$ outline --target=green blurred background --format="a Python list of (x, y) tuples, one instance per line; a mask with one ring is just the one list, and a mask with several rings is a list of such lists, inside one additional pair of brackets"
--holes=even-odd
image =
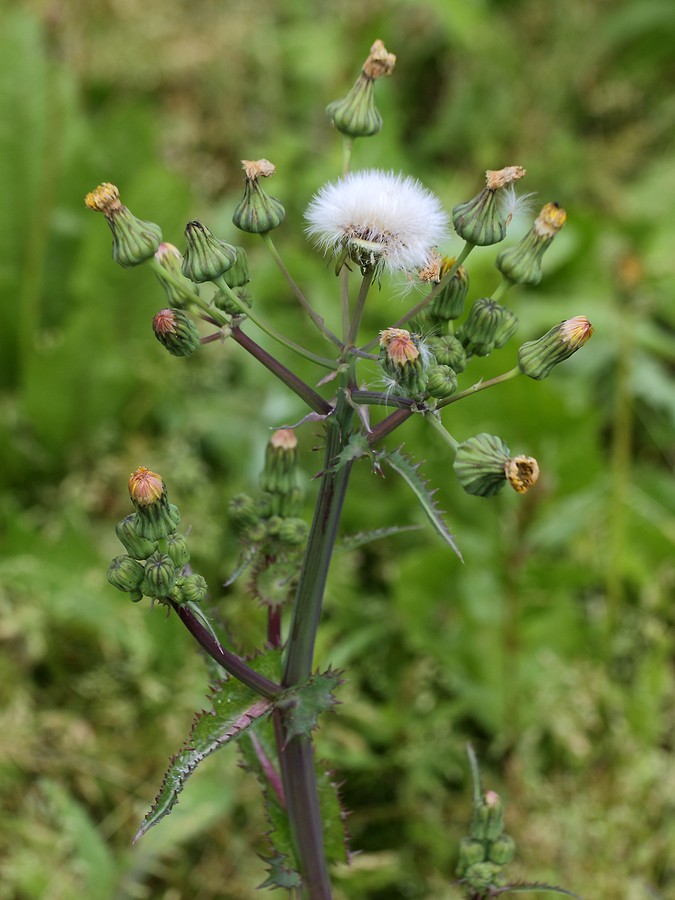
[[(128, 511), (125, 480), (139, 463), (162, 472), (191, 532), (195, 568), (207, 576), (236, 646), (250, 652), (265, 624), (242, 585), (222, 596), (218, 588), (235, 565), (238, 549), (222, 512), (230, 496), (254, 483), (270, 427), (301, 418), (303, 408), (236, 347), (213, 345), (188, 360), (173, 360), (151, 336), (150, 318), (165, 302), (151, 273), (113, 265), (107, 226), (85, 209), (81, 198), (100, 181), (113, 180), (137, 215), (161, 223), (165, 237), (181, 246), (184, 222), (195, 217), (249, 250), (257, 309), (280, 329), (324, 352), (258, 243), (234, 233), (230, 214), (241, 193), (240, 159), (270, 158), (279, 168), (270, 191), (284, 201), (288, 218), (275, 237), (289, 268), (336, 329), (336, 280), (302, 235), (302, 212), (314, 190), (339, 171), (341, 147), (322, 110), (350, 87), (376, 36), (399, 56), (395, 73), (376, 92), (385, 125), (380, 137), (357, 143), (353, 165), (391, 168), (419, 176), (450, 207), (478, 192), (484, 169), (518, 163), (529, 169), (524, 188), (566, 207), (569, 222), (547, 255), (541, 288), (509, 294), (526, 340), (568, 316), (587, 314), (597, 329), (591, 344), (542, 383), (520, 379), (453, 406), (445, 421), (458, 440), (486, 430), (539, 459), (543, 474), (536, 491), (487, 501), (460, 492), (445, 449), (415, 420), (400, 437), (435, 485), (467, 562), (463, 567), (426, 527), (336, 560), (316, 659), (349, 669), (338, 713), (324, 721), (317, 742), (341, 781), (356, 856), (351, 869), (336, 873), (337, 898), (452, 898), (457, 839), (466, 831), (470, 800), (465, 741), (474, 742), (488, 786), (501, 792), (519, 852), (512, 875), (562, 884), (588, 898), (666, 898), (675, 895), (675, 698), (673, 589), (675, 584), (675, 321), (673, 263), (675, 240), (675, 5), (669, 0), (434, 0), (189, 2), (185, 0), (5, 0), (0, 17), (0, 433), (0, 899), (249, 898), (264, 879), (265, 823), (252, 779), (239, 769), (234, 749), (214, 755), (194, 776), (174, 813), (132, 848), (129, 842), (207, 691), (206, 667), (177, 621), (130, 604), (104, 581), (108, 559), (121, 552), (112, 528)], [(356, 468), (343, 530), (424, 523), (405, 484), (372, 476), (365, 464)], [(400, 286), (386, 284), (370, 298), (365, 325), (372, 335), (406, 310)], [(472, 296), (488, 295), (498, 282), (490, 249), (471, 257)], [(466, 375), (495, 374), (513, 365), (516, 341)], [(300, 432), (306, 483), (319, 466), (311, 425)], [(315, 383), (316, 372), (303, 363), (299, 372)]]

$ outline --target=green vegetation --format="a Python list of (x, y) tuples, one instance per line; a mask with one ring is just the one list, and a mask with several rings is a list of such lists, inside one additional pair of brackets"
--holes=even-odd
[[(543, 477), (528, 497), (470, 498), (458, 488), (443, 447), (414, 419), (405, 425), (405, 452), (422, 459), (466, 560), (463, 567), (432, 532), (403, 482), (356, 466), (342, 530), (346, 534), (397, 524), (425, 526), (340, 556), (332, 570), (318, 654), (349, 673), (336, 715), (324, 719), (317, 745), (343, 782), (353, 847), (361, 852), (336, 880), (339, 899), (453, 898), (458, 841), (467, 831), (472, 799), (465, 744), (473, 741), (486, 784), (501, 793), (523, 877), (560, 884), (589, 898), (666, 898), (675, 888), (675, 681), (674, 660), (675, 422), (673, 272), (675, 8), (668, 0), (549, 4), (537, 0), (392, 2), (191, 4), (184, 0), (105, 5), (11, 0), (0, 13), (0, 798), (0, 898), (27, 900), (196, 897), (246, 900), (264, 879), (264, 822), (255, 785), (231, 753), (218, 754), (195, 773), (175, 812), (132, 848), (129, 843), (208, 689), (208, 671), (178, 622), (130, 605), (104, 578), (109, 559), (118, 552), (113, 525), (127, 513), (126, 479), (140, 463), (164, 474), (191, 532), (192, 557), (211, 585), (223, 584), (237, 564), (238, 546), (224, 514), (228, 500), (256, 479), (270, 427), (297, 420), (305, 410), (235, 347), (173, 360), (152, 337), (151, 320), (164, 301), (151, 271), (126, 272), (111, 263), (105, 226), (86, 212), (81, 197), (100, 181), (116, 181), (130, 206), (179, 245), (185, 221), (197, 216), (226, 238), (241, 190), (240, 158), (268, 157), (277, 165), (274, 188), (288, 214), (275, 240), (328, 324), (338, 321), (323, 259), (297, 242), (303, 211), (314, 190), (340, 168), (340, 142), (325, 122), (324, 105), (342, 94), (375, 36), (398, 55), (397, 69), (377, 95), (385, 126), (379, 138), (358, 143), (353, 164), (396, 169), (419, 177), (449, 206), (480, 189), (484, 169), (522, 163), (538, 201), (558, 200), (569, 220), (546, 257), (542, 285), (513, 293), (513, 306), (532, 339), (568, 315), (587, 314), (597, 331), (589, 347), (541, 384), (519, 378), (453, 407), (453, 432), (461, 439), (485, 430), (539, 459)], [(258, 305), (280, 330), (295, 316), (300, 344), (314, 340), (261, 246), (246, 242)], [(238, 586), (214, 598), (214, 613), (232, 625), (243, 652), (257, 642), (264, 615)], [(498, 278), (490, 249), (471, 258), (472, 295), (490, 294)], [(364, 323), (373, 330), (399, 305), (387, 281), (369, 300)], [(309, 492), (320, 460), (304, 434), (301, 458)], [(514, 364), (510, 345), (489, 358), (487, 378)]]

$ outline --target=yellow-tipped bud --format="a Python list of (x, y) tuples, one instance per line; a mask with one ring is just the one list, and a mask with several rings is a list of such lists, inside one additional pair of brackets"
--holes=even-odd
[(103, 183), (85, 196), (85, 204), (88, 208), (104, 214), (112, 232), (113, 238), (112, 252), (113, 258), (120, 266), (127, 268), (140, 264), (154, 255), (162, 240), (161, 230), (157, 224), (138, 219), (121, 202), (118, 188), (110, 183)]
[(582, 315), (562, 322), (551, 329), (539, 339), (525, 343), (520, 348), (518, 356), (520, 369), (525, 375), (536, 380), (540, 380), (546, 377), (554, 366), (568, 358), (579, 349), (584, 346), (593, 334), (593, 328), (589, 320)]

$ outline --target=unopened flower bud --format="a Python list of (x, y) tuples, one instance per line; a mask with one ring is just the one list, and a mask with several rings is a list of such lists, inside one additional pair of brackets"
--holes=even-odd
[(302, 509), (305, 495), (302, 487), (296, 486), (289, 491), (272, 495), (268, 495), (271, 501), (271, 510), (276, 514), (285, 518), (293, 518), (298, 516)]
[(285, 216), (285, 209), (279, 200), (267, 194), (260, 184), (260, 178), (272, 176), (276, 170), (275, 166), (267, 160), (263, 159), (254, 161), (242, 160), (246, 178), (243, 198), (234, 210), (232, 222), (241, 230), (249, 233), (264, 234), (276, 228), (282, 224)]
[(549, 203), (544, 206), (529, 232), (512, 248), (500, 252), (496, 259), (496, 265), (500, 272), (512, 283), (538, 285), (542, 278), (541, 263), (545, 252), (566, 221), (566, 212), (556, 203)]
[(515, 841), (508, 835), (502, 832), (495, 840), (490, 843), (488, 853), (488, 860), (493, 863), (502, 866), (511, 862), (515, 856), (516, 848)]
[(170, 243), (164, 242), (159, 245), (154, 257), (161, 267), (179, 284), (184, 286), (184, 290), (158, 275), (157, 276), (166, 294), (168, 301), (168, 306), (174, 308), (182, 308), (190, 299), (190, 294), (199, 294), (199, 287), (184, 276), (182, 270), (183, 257), (177, 247)]
[(423, 393), (427, 386), (427, 372), (430, 355), (420, 340), (419, 336), (401, 328), (389, 328), (380, 332), (380, 361), (383, 369), (392, 381), (392, 385), (398, 393), (416, 395)]
[(308, 533), (308, 526), (304, 519), (296, 517), (282, 519), (277, 536), (280, 543), (292, 546), (299, 546), (305, 543)]
[(554, 366), (568, 358), (585, 344), (590, 338), (593, 332), (593, 328), (587, 317), (579, 316), (562, 322), (551, 329), (539, 339), (525, 343), (520, 347), (518, 357), (520, 370), (527, 376), (536, 380), (540, 380), (546, 377)]
[(455, 206), (452, 212), (453, 223), (456, 231), (465, 241), (478, 246), (486, 246), (500, 242), (505, 236), (511, 216), (508, 204), (504, 202), (504, 188), (526, 175), (526, 170), (519, 166), (511, 166), (497, 171), (487, 170), (486, 175), (486, 187), (474, 198), (464, 203)]
[[(223, 276), (224, 281), (247, 307), (251, 306), (250, 294), (243, 288), (250, 280), (247, 257), (246, 253), (243, 248), (236, 247), (236, 260), (234, 264)], [(226, 291), (220, 290), (213, 298), (214, 305), (231, 315), (236, 316), (242, 314), (241, 306), (237, 305)]]
[(485, 836), (488, 841), (494, 841), (503, 833), (503, 804), (499, 795), (493, 791), (487, 791), (484, 800), (488, 812)]
[(107, 572), (107, 576), (109, 583), (125, 593), (130, 593), (138, 591), (144, 576), (144, 567), (139, 561), (127, 555), (123, 555), (114, 558), (111, 562)]
[(454, 335), (447, 335), (442, 337), (430, 338), (427, 342), (428, 347), (438, 364), (450, 366), (457, 373), (461, 373), (466, 367), (467, 361), (466, 352), (459, 339)]
[(272, 608), (278, 607), (287, 601), (296, 571), (296, 567), (282, 562), (276, 562), (261, 568), (255, 575), (253, 585), (256, 595), (260, 602)]
[(152, 541), (140, 536), (137, 529), (137, 514), (131, 513), (116, 525), (116, 535), (127, 551), (130, 556), (137, 560), (145, 560), (156, 550), (156, 541)]
[(374, 98), (374, 83), (377, 78), (391, 74), (396, 61), (395, 54), (388, 53), (382, 41), (378, 39), (372, 46), (368, 57), (356, 82), (345, 97), (330, 104), (326, 109), (327, 115), (338, 131), (350, 137), (362, 137), (371, 136), (381, 131), (382, 119), (375, 105)]
[(510, 485), (519, 493), (525, 493), (537, 482), (539, 475), (539, 468), (536, 458), (521, 455), (511, 458), (505, 466), (505, 471), (506, 477)]
[(180, 519), (177, 508), (168, 502), (165, 485), (160, 476), (144, 467), (139, 467), (131, 476), (129, 480), (129, 493), (137, 512), (136, 519), (134, 525), (138, 535), (151, 541), (156, 541), (176, 532)]
[[(510, 459), (509, 448), (499, 437), (483, 433), (464, 441), (458, 446), (453, 466), (456, 475), (460, 484), (468, 494), (487, 497), (499, 493), (506, 481), (505, 468)], [(473, 836), (482, 837), (476, 834), (472, 831)]]
[(497, 885), (496, 881), (500, 867), (490, 862), (476, 863), (468, 868), (464, 876), (464, 880), (468, 887), (474, 892), (480, 892), (481, 895), (489, 888)]
[(231, 498), (228, 505), (228, 510), (230, 519), (234, 527), (238, 530), (242, 530), (250, 527), (258, 523), (261, 517), (255, 500), (249, 495), (244, 493), (240, 493)]
[(273, 494), (285, 494), (297, 486), (297, 462), (298, 458), (297, 443), (297, 437), (293, 429), (280, 429), (273, 433), (266, 447), (264, 466), (260, 478), (260, 485), (262, 490)]
[(166, 551), (176, 568), (181, 568), (189, 562), (190, 558), (190, 552), (187, 537), (183, 534), (176, 533), (168, 536), (167, 540)]
[(488, 298), (479, 298), (473, 304), (466, 320), (458, 331), (457, 336), (464, 347), (467, 355), (487, 356), (494, 349), (496, 336), (507, 311), (497, 302)]
[(469, 867), (477, 863), (485, 862), (486, 856), (486, 852), (484, 844), (482, 841), (472, 837), (465, 837), (460, 840), (459, 845), (458, 860), (456, 872), (457, 876), (461, 878), (466, 872)]
[[(469, 289), (469, 275), (464, 266), (461, 265), (433, 299), (427, 308), (428, 313), (433, 317), (445, 321), (457, 319), (462, 314), (466, 297)], [(455, 258), (442, 258), (439, 274), (441, 279), (450, 271), (455, 262)]]
[(499, 349), (505, 345), (511, 337), (515, 335), (519, 327), (519, 320), (512, 311), (502, 306), (503, 312), (495, 333), (494, 340), (494, 348)]
[(174, 599), (180, 603), (199, 603), (206, 599), (208, 592), (208, 586), (204, 577), (198, 574), (192, 574), (178, 578), (173, 594)]
[(217, 239), (205, 225), (198, 221), (192, 221), (187, 224), (185, 231), (187, 246), (182, 265), (182, 274), (191, 281), (197, 283), (207, 282), (215, 280), (225, 273), (236, 262), (237, 252), (235, 247), (225, 241)]
[(105, 215), (113, 235), (112, 255), (114, 260), (121, 266), (126, 268), (140, 264), (154, 255), (162, 239), (161, 229), (158, 225), (138, 219), (121, 202), (118, 187), (109, 183), (103, 183), (85, 196), (85, 203), (88, 208), (101, 212)]
[(444, 365), (437, 365), (429, 368), (428, 373), (428, 378), (427, 389), (430, 395), (437, 399), (444, 399), (450, 397), (457, 389), (457, 376), (454, 370), (450, 366)]
[(153, 317), (153, 330), (157, 339), (172, 355), (179, 357), (189, 356), (200, 347), (200, 335), (196, 326), (190, 317), (180, 309), (163, 309)]
[(176, 579), (176, 570), (171, 558), (166, 554), (157, 551), (150, 556), (146, 562), (144, 575), (141, 586), (142, 593), (147, 597), (154, 598), (162, 598), (170, 595), (174, 587)]

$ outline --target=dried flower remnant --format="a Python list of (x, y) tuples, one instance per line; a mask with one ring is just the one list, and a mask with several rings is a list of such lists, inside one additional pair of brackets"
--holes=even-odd
[(320, 248), (338, 257), (337, 272), (349, 257), (364, 270), (411, 271), (428, 266), (434, 247), (448, 234), (448, 218), (438, 199), (416, 179), (380, 170), (362, 170), (348, 175), (322, 187), (311, 201), (306, 214), (307, 232)]
[(536, 458), (521, 455), (509, 459), (505, 467), (505, 471), (506, 477), (509, 483), (517, 493), (526, 493), (537, 481), (539, 477), (539, 468)]
[(500, 242), (505, 237), (507, 228), (513, 215), (511, 194), (507, 189), (516, 181), (525, 176), (526, 170), (520, 166), (509, 166), (499, 170), (486, 170), (486, 187), (472, 199), (454, 207), (452, 212), (453, 224), (458, 235), (469, 243), (480, 246), (487, 246)]

